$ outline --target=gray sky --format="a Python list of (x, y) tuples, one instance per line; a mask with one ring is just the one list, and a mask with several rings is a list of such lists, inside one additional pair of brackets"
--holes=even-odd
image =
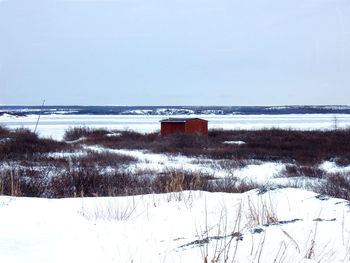
[(350, 0), (146, 0), (0, 0), (0, 104), (40, 105), (45, 98), (47, 105), (255, 105), (325, 104), (350, 104)]

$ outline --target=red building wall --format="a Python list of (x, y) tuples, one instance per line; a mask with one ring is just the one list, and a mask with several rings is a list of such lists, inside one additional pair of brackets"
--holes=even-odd
[(191, 119), (184, 122), (162, 122), (161, 125), (161, 134), (162, 136), (167, 135), (173, 133), (185, 133), (194, 134), (196, 133), (207, 136), (208, 134), (208, 123), (206, 120), (198, 119)]
[(185, 122), (162, 122), (161, 125), (161, 134), (162, 136), (167, 135), (173, 133), (180, 133), (180, 132), (184, 133), (186, 132), (185, 128), (186, 124)]
[(186, 123), (186, 127), (185, 132), (188, 133), (194, 134), (196, 133), (207, 136), (208, 134), (208, 122), (204, 120), (198, 119), (191, 119), (193, 120), (188, 120)]

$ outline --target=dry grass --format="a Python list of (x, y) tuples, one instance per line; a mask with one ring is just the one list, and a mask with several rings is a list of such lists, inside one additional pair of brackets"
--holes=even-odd
[(91, 207), (87, 207), (84, 205), (84, 201), (82, 198), (82, 209), (78, 212), (88, 220), (93, 221), (103, 220), (104, 221), (126, 221), (131, 219), (135, 215), (137, 204), (133, 198), (132, 201), (133, 202), (121, 203), (121, 200), (113, 199), (108, 200), (108, 202), (97, 202)]
[[(245, 233), (250, 230), (257, 227), (263, 227), (278, 222), (276, 211), (270, 196), (268, 195), (254, 197), (248, 195), (246, 199), (240, 201), (232, 208), (223, 207), (217, 220), (217, 224), (214, 226), (209, 226), (208, 223), (207, 204), (205, 208), (204, 229), (201, 229), (200, 234), (201, 238), (198, 243), (201, 244), (201, 242), (206, 245), (201, 246), (202, 262), (222, 262), (226, 263), (231, 262), (240, 262), (238, 256), (241, 245), (241, 241)], [(256, 244), (252, 243), (249, 256), (250, 262), (260, 262), (265, 245), (266, 232), (260, 234), (260, 241)], [(228, 209), (234, 210), (234, 221), (228, 219)], [(284, 252), (279, 251), (275, 259), (283, 259)], [(216, 229), (215, 235), (211, 236), (212, 229)], [(230, 220), (231, 224), (227, 224)], [(230, 216), (232, 216), (231, 212), (230, 210)]]
[(278, 222), (278, 219), (276, 214), (276, 210), (274, 206), (275, 205), (273, 201), (271, 200), (270, 195), (267, 199), (265, 196), (260, 196), (255, 200), (254, 200), (248, 196), (248, 198), (246, 204), (247, 209), (245, 209), (246, 213), (246, 217), (247, 227), (251, 228), (257, 226), (270, 225), (270, 224)]

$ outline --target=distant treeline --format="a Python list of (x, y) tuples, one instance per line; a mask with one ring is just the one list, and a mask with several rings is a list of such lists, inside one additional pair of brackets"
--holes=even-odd
[(227, 115), (231, 114), (252, 115), (258, 115), (265, 114), (269, 115), (286, 114), (350, 114), (350, 106), (340, 106), (342, 105), (326, 106), (322, 105), (318, 106), (310, 106), (304, 105), (306, 106), (43, 106), (0, 106), (0, 116), (4, 114), (8, 114), (16, 116), (23, 116), (41, 113), (44, 115), (56, 114), (69, 115), (75, 114), (82, 115), (187, 115), (192, 114), (201, 115), (206, 114)]

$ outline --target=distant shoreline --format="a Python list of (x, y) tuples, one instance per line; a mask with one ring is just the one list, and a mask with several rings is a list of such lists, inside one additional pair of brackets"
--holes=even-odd
[(43, 115), (59, 114), (60, 115), (140, 115), (206, 115), (210, 114), (217, 115), (260, 115), (265, 114), (269, 115), (290, 114), (350, 114), (350, 106), (344, 105), (321, 105), (317, 106), (311, 105), (289, 106), (79, 106), (75, 105), (71, 106), (11, 106), (13, 105), (6, 106), (2, 105), (0, 108), (0, 115), (7, 114), (15, 116), (21, 116), (34, 115), (40, 113)]

